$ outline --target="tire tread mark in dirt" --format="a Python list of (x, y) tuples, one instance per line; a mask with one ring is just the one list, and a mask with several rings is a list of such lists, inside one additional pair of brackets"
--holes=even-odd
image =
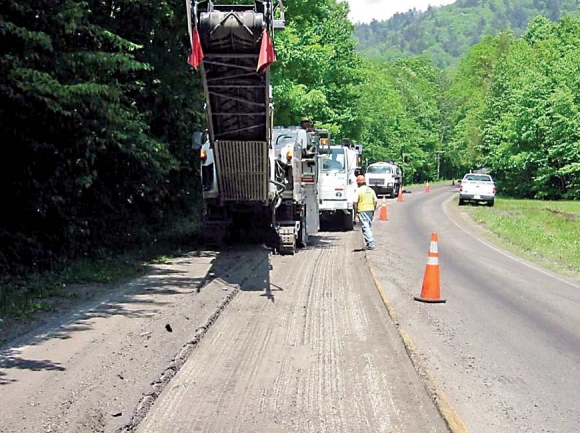
[[(281, 291), (274, 302), (246, 291), (239, 295), (216, 326), (190, 358), (140, 427), (140, 433), (175, 432), (247, 432), (266, 431), (274, 433), (371, 432), (444, 431), (422, 421), (413, 421), (422, 414), (406, 411), (406, 403), (429, 402), (425, 395), (421, 401), (411, 392), (404, 391), (408, 385), (417, 389), (417, 375), (409, 362), (402, 369), (389, 363), (405, 355), (402, 347), (393, 347), (390, 342), (399, 342), (394, 331), (389, 331), (384, 309), (376, 293), (362, 255), (350, 252), (360, 239), (356, 234), (338, 237), (327, 235), (322, 248), (308, 250), (291, 258), (272, 257), (271, 287)], [(354, 330), (353, 323), (364, 329)], [(404, 397), (404, 404), (398, 400), (399, 395)]]
[[(309, 293), (308, 306), (304, 340), (304, 344), (309, 344), (314, 347), (316, 351), (324, 353), (320, 358), (319, 369), (312, 369), (310, 381), (310, 413), (318, 413), (318, 426), (313, 431), (324, 431), (330, 428), (336, 431), (343, 431), (344, 427), (342, 422), (344, 415), (343, 401), (335, 393), (345, 387), (338, 362), (343, 342), (338, 330), (337, 321), (339, 313), (336, 309), (337, 305), (332, 299), (343, 295), (339, 291), (339, 285), (334, 285), (333, 277), (337, 272), (333, 266), (335, 258), (331, 251), (341, 249), (342, 245), (333, 243), (321, 251), (316, 270), (321, 271), (318, 278), (313, 280)], [(323, 407), (336, 407), (336, 411), (325, 419)], [(336, 405), (333, 406), (333, 399)]]
[[(254, 331), (262, 322), (259, 317), (273, 313), (270, 311), (266, 312), (267, 303), (263, 303), (261, 310), (253, 316), (254, 323), (249, 333), (249, 339), (255, 341), (257, 337), (261, 342), (257, 348), (259, 350), (253, 350), (253, 359), (247, 357), (249, 361), (245, 364), (253, 365), (251, 372), (246, 381), (244, 389), (244, 398), (238, 408), (238, 416), (244, 413), (244, 409), (250, 404), (250, 399), (245, 397), (248, 395), (249, 385), (256, 382), (261, 366), (259, 361), (264, 357), (273, 332), (273, 326), (268, 326), (267, 331), (257, 335)], [(300, 261), (295, 256), (288, 259), (290, 266), (286, 267), (288, 274), (292, 275), (296, 275), (295, 268), (300, 266)], [(269, 322), (275, 322), (278, 315), (274, 313)], [(246, 346), (249, 350), (251, 347), (251, 341)], [(244, 365), (240, 365), (236, 367), (243, 370)], [(207, 430), (211, 433), (218, 430)], [(246, 359), (247, 356), (241, 356), (242, 359)], [(276, 304), (274, 304), (274, 310), (277, 309)], [(249, 351), (245, 349), (244, 353)], [(262, 398), (264, 397), (264, 393), (262, 393)], [(262, 334), (265, 337), (261, 338)]]
[[(288, 314), (282, 314), (278, 316), (276, 326), (278, 330), (286, 330), (284, 338), (286, 345), (300, 351), (302, 333), (297, 332), (303, 327), (299, 326), (303, 319), (307, 305), (302, 287), (310, 287), (315, 267), (318, 262), (318, 256), (315, 260), (310, 260), (304, 265), (298, 260), (286, 261), (279, 269), (285, 271), (279, 280), (289, 282), (288, 288), (298, 289), (292, 303), (292, 307)], [(295, 389), (299, 380), (294, 369), (294, 364), (290, 357), (284, 357), (280, 362), (273, 382), (271, 400), (268, 392), (262, 392), (259, 407), (260, 412), (267, 412), (277, 414), (285, 410), (289, 410), (295, 415), (291, 418), (298, 418), (297, 395), (287, 392), (288, 389)], [(302, 277), (298, 280), (292, 281), (297, 276)], [(316, 252), (319, 257), (321, 252)], [(303, 371), (298, 367), (298, 372)]]

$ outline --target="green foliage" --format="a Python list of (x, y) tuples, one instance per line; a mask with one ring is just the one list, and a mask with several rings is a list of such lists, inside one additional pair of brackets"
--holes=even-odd
[(380, 160), (389, 160), (397, 162), (404, 170), (406, 183), (435, 179), (436, 175), (436, 152), (441, 150), (445, 123), (442, 113), (445, 110), (443, 96), (447, 84), (442, 73), (435, 68), (427, 58), (413, 58), (390, 63), (368, 60), (365, 64), (365, 80), (361, 88), (360, 110), (363, 115), (361, 119), (363, 131), (360, 138), (367, 147), (364, 155), (371, 163)]
[(499, 59), (506, 54), (513, 40), (513, 34), (506, 32), (494, 38), (488, 36), (472, 48), (467, 55), (462, 58), (457, 70), (453, 77), (453, 83), (447, 95), (450, 106), (449, 121), (450, 125), (446, 153), (453, 177), (461, 176), (464, 172), (482, 167), (483, 161), (480, 151), (480, 145), (483, 138), (482, 123), (483, 112), (485, 107), (484, 99), (494, 78), (494, 69)]
[(430, 7), (424, 13), (413, 10), (403, 13), (398, 13), (385, 22), (373, 21), (369, 24), (357, 24), (356, 29), (356, 36), (359, 42), (358, 49), (369, 56), (391, 61), (415, 55), (425, 55), (431, 58), (437, 66), (442, 67), (453, 65), (475, 44), (479, 42), (486, 36), (494, 36), (506, 29), (511, 29), (518, 36), (524, 32), (529, 21), (540, 14), (554, 21), (565, 15), (578, 14), (578, 4), (576, 0), (545, 1), (529, 0), (459, 0), (450, 5), (439, 7)]
[(117, 2), (114, 9), (100, 1), (62, 0), (25, 3), (8, 0), (0, 8), (0, 72), (5, 79), (0, 86), (1, 135), (7, 151), (0, 170), (0, 186), (6, 206), (0, 217), (0, 273), (13, 273), (30, 268), (41, 269), (68, 258), (82, 257), (101, 245), (123, 249), (153, 232), (171, 216), (176, 217), (195, 206), (196, 169), (189, 147), (195, 116), (193, 109), (200, 93), (185, 62), (186, 44), (181, 29), (185, 29), (182, 2)]
[(416, 57), (392, 62), (366, 60), (366, 78), (362, 90), (361, 111), (364, 127), (361, 137), (367, 142), (371, 161), (379, 159), (401, 161), (406, 174), (406, 182), (430, 180), (436, 178), (435, 161), (442, 177), (457, 177), (469, 170), (487, 168), (494, 176), (504, 194), (527, 198), (576, 200), (580, 198), (580, 19), (568, 17), (555, 23), (539, 15), (532, 20), (521, 38), (516, 38), (513, 32), (507, 30), (495, 37), (487, 36), (463, 57), (453, 72), (442, 72), (433, 67), (428, 59)]
[(580, 199), (580, 193), (580, 89), (580, 19), (567, 18), (558, 23), (552, 23), (539, 17), (532, 22), (524, 37), (512, 43), (508, 52), (496, 65), (492, 83), (485, 97), (485, 109), (482, 115), (483, 139), (479, 147), (485, 164), (494, 172), (503, 189), (509, 194), (521, 197), (561, 199)]
[(329, 128), (334, 137), (357, 137), (360, 132), (360, 124), (358, 120), (358, 86), (361, 77), (360, 60), (355, 53), (354, 28), (347, 18), (348, 8), (346, 3), (338, 3), (334, 0), (309, 1), (296, 0), (284, 2), (289, 12), (286, 30), (276, 34), (275, 41), (278, 60), (272, 67), (272, 80), (274, 92), (276, 124), (285, 125), (297, 125), (301, 117), (306, 116), (315, 120), (317, 127)]

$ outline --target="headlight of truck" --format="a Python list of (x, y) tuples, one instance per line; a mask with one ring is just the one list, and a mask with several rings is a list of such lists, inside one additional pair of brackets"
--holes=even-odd
[(389, 181), (388, 186), (393, 186), (393, 184), (394, 183), (390, 182)]

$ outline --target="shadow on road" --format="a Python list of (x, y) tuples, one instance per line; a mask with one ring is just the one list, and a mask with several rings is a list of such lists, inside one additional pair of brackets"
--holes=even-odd
[[(43, 370), (56, 371), (65, 371), (65, 368), (61, 365), (48, 360), (33, 360), (20, 358), (14, 354), (9, 354), (15, 351), (6, 351), (9, 352), (0, 359), (0, 368), (23, 369), (21, 370), (39, 371)], [(6, 383), (3, 382), (3, 378), (6, 374), (0, 371), (0, 385), (4, 385), (12, 382), (15, 380), (8, 380), (4, 379)]]
[(339, 240), (340, 236), (338, 235), (317, 235), (309, 237), (309, 244), (307, 249), (313, 249), (328, 248), (336, 246), (338, 240)]
[(344, 217), (341, 215), (337, 215), (337, 216), (321, 219), (320, 223), (320, 227), (321, 231), (336, 232), (343, 232), (348, 231), (344, 226)]
[[(92, 294), (89, 287), (86, 291), (87, 301), (78, 304), (69, 311), (52, 313), (44, 323), (26, 334), (4, 344), (0, 349), (0, 369), (18, 369), (34, 371), (47, 370), (64, 371), (66, 367), (48, 360), (29, 360), (21, 357), (18, 348), (24, 346), (34, 346), (54, 339), (65, 340), (73, 338), (75, 334), (92, 330), (96, 320), (116, 316), (123, 316), (129, 318), (146, 318), (155, 316), (163, 308), (173, 303), (172, 296), (192, 293), (196, 293), (206, 277), (203, 272), (191, 272), (189, 266), (199, 266), (199, 262), (205, 262), (205, 270), (208, 262), (216, 257), (215, 252), (195, 251), (177, 259), (169, 264), (150, 264), (147, 274), (128, 283), (104, 286), (92, 286), (99, 295)], [(6, 372), (0, 371), (0, 386), (13, 382), (8, 380)]]
[[(14, 368), (33, 371), (45, 370), (60, 371), (66, 370), (65, 366), (46, 360), (30, 360), (20, 357), (17, 348), (25, 345), (34, 346), (46, 341), (57, 339), (63, 340), (70, 339), (77, 333), (93, 330), (95, 321), (119, 315), (129, 318), (146, 318), (155, 316), (164, 308), (175, 303), (172, 299), (175, 295), (190, 294), (194, 296), (212, 279), (219, 278), (229, 284), (238, 285), (243, 292), (254, 292), (274, 303), (276, 294), (285, 288), (271, 283), (270, 278), (272, 250), (262, 245), (228, 245), (220, 250), (210, 251), (193, 251), (168, 263), (152, 264), (145, 275), (128, 283), (110, 286), (104, 290), (101, 286), (101, 294), (75, 307), (72, 311), (53, 315), (52, 319), (30, 332), (0, 347), (0, 368)], [(308, 248), (297, 250), (297, 255), (312, 249), (330, 248), (336, 246), (339, 235), (311, 235)], [(13, 379), (8, 379), (6, 372), (0, 371), (0, 385), (10, 384)]]
[(0, 371), (0, 386), (5, 385), (16, 382), (16, 380), (12, 379), (7, 379), (6, 377), (6, 373)]
[(241, 291), (252, 292), (259, 292), (261, 296), (266, 297), (273, 302), (274, 300), (274, 292), (282, 289), (278, 287), (272, 287), (270, 280), (270, 272), (272, 268), (270, 260), (271, 249), (259, 244), (248, 245), (240, 244), (226, 246), (215, 252), (215, 256), (212, 261), (211, 266), (204, 282), (208, 282), (213, 279), (218, 278), (228, 284), (239, 286)]

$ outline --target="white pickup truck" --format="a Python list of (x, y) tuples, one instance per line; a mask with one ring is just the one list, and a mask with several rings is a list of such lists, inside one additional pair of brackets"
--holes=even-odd
[(463, 205), (467, 202), (472, 202), (479, 203), (483, 202), (490, 206), (494, 206), (494, 200), (497, 190), (494, 182), (491, 176), (486, 174), (469, 173), (464, 176), (459, 187), (459, 206)]

